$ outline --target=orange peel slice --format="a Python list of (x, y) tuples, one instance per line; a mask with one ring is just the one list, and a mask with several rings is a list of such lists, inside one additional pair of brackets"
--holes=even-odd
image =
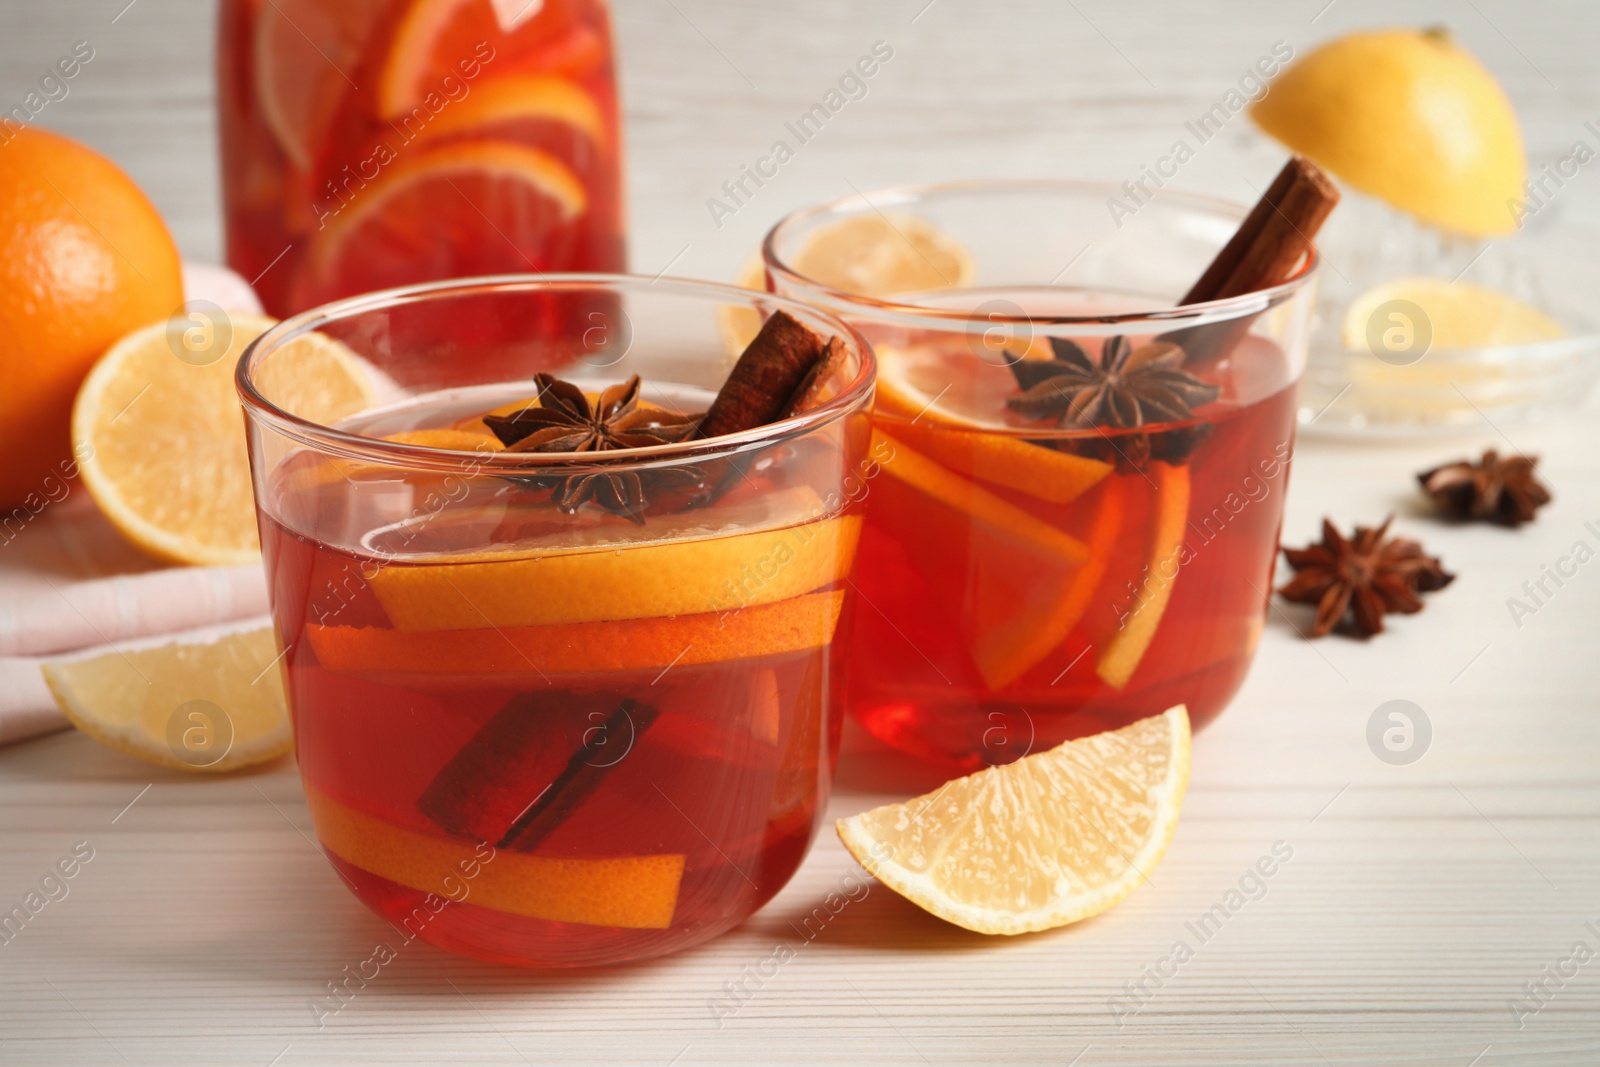
[(318, 836), (328, 851), (355, 867), (407, 887), (502, 912), (560, 922), (639, 929), (667, 929), (672, 923), (686, 858), (682, 853), (598, 858), (554, 858), (493, 849), (458, 838), (447, 838), (402, 826), (349, 807), (308, 784), (307, 799)]
[(478, 131), (507, 123), (543, 120), (561, 123), (580, 132), (594, 145), (603, 146), (606, 140), (603, 114), (594, 98), (566, 79), (540, 75), (514, 75), (486, 82), (460, 101), (440, 111), (417, 136), (418, 143), (439, 137)]
[(671, 666), (687, 666), (781, 655), (827, 646), (834, 636), (843, 603), (843, 591), (816, 593), (727, 613), (573, 623), (568, 625), (501, 628), (493, 634), (484, 630), (407, 631), (364, 627), (308, 625), (305, 633), (322, 666), (337, 673), (382, 675), (385, 680), (432, 676), (458, 686), (465, 678), (489, 687), (556, 674), (661, 670)]
[(715, 613), (782, 601), (835, 584), (848, 573), (860, 533), (861, 517), (848, 515), (778, 529), (692, 539), (626, 543), (508, 558), (448, 557), (419, 565), (391, 565), (372, 577), (374, 594), (398, 629), (420, 631), (523, 627)]

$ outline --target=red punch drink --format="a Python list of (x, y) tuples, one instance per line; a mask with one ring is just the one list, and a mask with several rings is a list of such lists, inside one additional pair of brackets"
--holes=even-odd
[(228, 264), (255, 284), (267, 309), (278, 316), (355, 293), (429, 280), (517, 271), (618, 270), (624, 266), (620, 147), (608, 13), (603, 0), (225, 0), (221, 12), (218, 75)]
[[(843, 314), (872, 341), (879, 363), (870, 493), (858, 575), (861, 609), (851, 648), (847, 706), (863, 727), (887, 743), (956, 772), (1002, 763), (1073, 738), (1115, 729), (1180, 702), (1200, 727), (1220, 713), (1243, 681), (1264, 625), (1294, 434), (1309, 301), (1310, 266), (1285, 285), (1192, 313), (1173, 311), (1159, 294), (1163, 279), (1191, 279), (1238, 223), (1209, 202), (1156, 202), (1131, 223), (1107, 224), (1100, 190), (1064, 183), (1019, 181), (894, 190), (791, 215), (767, 238), (767, 266), (774, 289)], [(832, 250), (852, 246), (858, 250), (841, 266)], [(1073, 265), (1090, 277), (1074, 284)], [(874, 263), (884, 283), (860, 266)]]
[[(853, 489), (867, 452), (870, 363), (852, 346), (828, 370), (837, 387), (815, 408), (731, 438), (683, 439), (712, 396), (697, 378), (725, 373), (702, 355), (715, 336), (717, 305), (739, 290), (647, 280), (574, 284), (588, 301), (599, 288), (633, 319), (633, 346), (620, 362), (490, 385), (449, 386), (450, 360), (399, 398), (310, 435), (281, 423), (248, 393), (261, 531), (303, 780), (316, 831), (330, 859), (361, 899), (409, 935), (469, 956), (525, 965), (583, 965), (649, 957), (699, 942), (740, 922), (787, 883), (819, 828), (843, 716), (843, 641), (852, 613), (848, 575), (861, 534), (860, 492)], [(354, 358), (393, 371), (395, 317), (378, 330), (373, 309), (341, 317), (337, 306), (315, 336), (342, 339)], [(245, 374), (294, 357), (295, 322), (266, 335)], [(590, 433), (616, 433), (628, 453), (573, 452), (568, 445)], [(669, 371), (690, 382), (642, 386), (629, 370)], [(494, 298), (511, 302), (559, 284), (526, 281)]]

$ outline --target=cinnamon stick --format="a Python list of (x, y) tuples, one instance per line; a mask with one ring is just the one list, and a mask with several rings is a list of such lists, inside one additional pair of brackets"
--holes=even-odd
[[(1275, 286), (1290, 278), (1312, 248), (1313, 239), (1341, 197), (1333, 182), (1310, 160), (1301, 156), (1292, 156), (1234, 234), (1180, 301), (1180, 306), (1228, 298)], [(1209, 361), (1230, 350), (1247, 332), (1253, 317), (1173, 331), (1160, 338), (1182, 345), (1189, 363)]]
[(822, 338), (786, 312), (778, 311), (767, 319), (761, 330), (743, 352), (700, 424), (696, 436), (708, 438), (755, 428), (783, 417), (790, 409), (791, 401), (828, 348)]
[(783, 412), (783, 417), (790, 417), (817, 405), (824, 398), (829, 377), (841, 366), (846, 354), (845, 343), (837, 337), (831, 337), (826, 343), (821, 354), (807, 374), (793, 392)]
[(655, 708), (609, 694), (546, 690), (516, 696), (473, 735), (439, 772), (418, 799), (418, 809), (447, 832), (515, 851), (531, 851), (583, 802), (656, 717)]

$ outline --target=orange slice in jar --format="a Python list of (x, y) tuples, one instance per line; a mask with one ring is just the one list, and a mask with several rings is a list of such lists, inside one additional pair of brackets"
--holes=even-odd
[(1019, 392), (1010, 369), (978, 358), (971, 352), (928, 346), (900, 348), (885, 345), (879, 348), (878, 407), (891, 434), (958, 473), (1056, 503), (1069, 503), (1111, 473), (1111, 464), (1055, 450), (1013, 435), (1025, 422), (1008, 418), (1007, 399)]
[(582, 77), (599, 68), (606, 58), (607, 45), (602, 26), (570, 18), (570, 5), (545, 3), (541, 0), (412, 0), (397, 20), (378, 78), (379, 111), (387, 118), (397, 118), (423, 102), (431, 92), (443, 96), (446, 76), (466, 83), (515, 71)]
[(436, 686), (493, 688), (540, 681), (559, 674), (652, 671), (735, 660), (750, 660), (820, 648), (832, 640), (843, 605), (843, 591), (809, 594), (734, 611), (663, 618), (627, 619), (540, 626), (423, 631), (309, 624), (306, 635), (322, 666), (337, 673), (380, 677), (387, 684), (411, 683)]
[(671, 926), (686, 858), (683, 854), (668, 854), (582, 858), (557, 858), (519, 853), (407, 827), (349, 806), (308, 784), (305, 792), (317, 834), (325, 849), (354, 867), (407, 887), (463, 903), (529, 917), (571, 923), (639, 929), (663, 929)]
[(309, 170), (347, 97), (355, 91), (354, 79), (364, 49), (390, 0), (273, 0), (260, 6), (252, 33), (255, 93), (264, 121), (293, 165), (302, 171)]
[(508, 132), (552, 123), (576, 133), (597, 150), (606, 145), (604, 117), (593, 97), (564, 78), (537, 75), (523, 76), (514, 75), (487, 82), (472, 89), (467, 96), (441, 110), (419, 129), (416, 143), (426, 143), (435, 139), (490, 133), (502, 139), (519, 140)]
[[(430, 150), (389, 156), (374, 179), (321, 216), (321, 230), (309, 250), (299, 300), (315, 304), (350, 295), (414, 282), (423, 277), (459, 277), (544, 269), (577, 239), (574, 225), (589, 206), (584, 187), (567, 166), (547, 152), (510, 143), (485, 141), (445, 144)], [(513, 233), (490, 220), (517, 220)]]

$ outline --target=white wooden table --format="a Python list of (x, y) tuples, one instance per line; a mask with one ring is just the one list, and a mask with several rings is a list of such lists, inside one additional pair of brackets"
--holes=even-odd
[[(497, 970), (413, 944), (320, 1030), (309, 1004), (392, 933), (349, 895), (313, 845), (297, 776), (287, 763), (219, 781), (154, 771), (69, 732), (0, 751), (0, 910), (9, 910), (79, 841), (94, 851), (69, 888), (0, 950), (0, 1064), (619, 1063), (953, 1063), (1592, 1064), (1600, 1061), (1600, 959), (1565, 964), (1579, 941), (1600, 958), (1600, 563), (1588, 563), (1518, 628), (1505, 603), (1580, 539), (1599, 548), (1600, 432), (1592, 415), (1509, 432), (1516, 447), (1540, 454), (1558, 499), (1526, 530), (1443, 527), (1420, 515), (1411, 472), (1504, 438), (1490, 425), (1466, 442), (1387, 448), (1304, 445), (1296, 459), (1285, 539), (1311, 538), (1322, 514), (1369, 522), (1392, 510), (1462, 577), (1380, 641), (1305, 641), (1275, 612), (1246, 689), (1195, 745), (1193, 782), (1177, 839), (1151, 884), (1104, 917), (1055, 933), (995, 942), (943, 925), (875, 886), (805, 943), (794, 926), (856, 867), (829, 835), (778, 899), (741, 928), (704, 947), (641, 967), (548, 975)], [(756, 5), (736, 0), (623, 0), (618, 11), (630, 143), (634, 268), (728, 278), (778, 214), (803, 202), (898, 181), (986, 174), (1131, 178), (1277, 40), (1308, 43), (1359, 24), (1445, 21), (1499, 73), (1520, 108), (1535, 162), (1562, 156), (1600, 109), (1599, 18), (1585, 0), (1533, 5), (1328, 2), (991, 4), (968, 0)], [(108, 151), (154, 195), (190, 257), (215, 259), (220, 244), (210, 103), (211, 5), (200, 0), (6, 0), (0, 37), (0, 108), (8, 107), (77, 39), (91, 40), (97, 57), (40, 120)], [(896, 51), (869, 89), (719, 230), (704, 203), (879, 39)], [(66, 578), (138, 565), (89, 526), (40, 524), (0, 553), (0, 597), (38, 583), (40, 566)], [(1239, 118), (1182, 172), (1183, 185), (1246, 200), (1279, 159)], [(851, 735), (832, 808), (840, 816), (928, 786), (918, 772)], [(1433, 726), (1426, 756), (1402, 767), (1379, 761), (1365, 740), (1369, 715), (1392, 698), (1416, 702)], [(1600, 218), (1600, 180), (1584, 171), (1550, 209), (1574, 225)], [(1293, 856), (1249, 899), (1228, 895), (1276, 842)], [(1202, 940), (1189, 925), (1218, 903), (1230, 916)], [(770, 977), (757, 968), (785, 941), (797, 954)], [(732, 1012), (728, 984), (747, 990)], [(1179, 940), (1193, 957), (1173, 966)]]

